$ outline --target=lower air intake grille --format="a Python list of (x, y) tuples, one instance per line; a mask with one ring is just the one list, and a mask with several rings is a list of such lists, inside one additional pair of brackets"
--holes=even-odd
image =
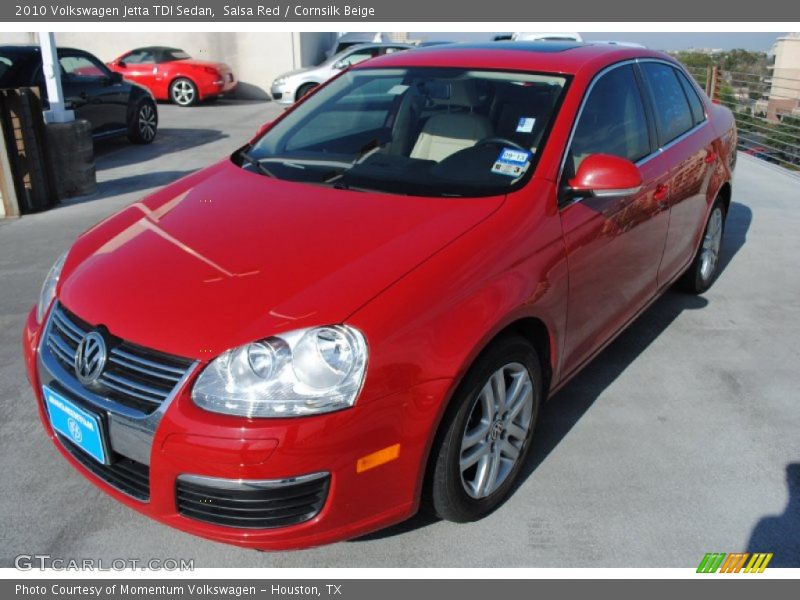
[(105, 465), (98, 462), (86, 454), (62, 435), (56, 434), (59, 441), (82, 466), (113, 487), (134, 498), (143, 501), (148, 501), (150, 496), (149, 473), (148, 466), (118, 454), (112, 454), (112, 465)]
[(308, 521), (318, 514), (326, 500), (329, 486), (329, 475), (325, 473), (306, 476), (287, 480), (267, 482), (224, 480), (188, 475), (180, 476), (177, 481), (176, 498), (179, 514), (193, 519), (230, 527), (256, 529), (284, 527)]

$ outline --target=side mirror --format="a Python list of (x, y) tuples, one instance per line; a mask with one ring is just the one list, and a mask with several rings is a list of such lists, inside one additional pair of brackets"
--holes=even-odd
[(112, 72), (109, 77), (108, 80), (109, 85), (112, 85), (122, 83), (123, 79), (123, 78), (122, 74), (116, 72)]
[(126, 62), (122, 60), (121, 60), (117, 62), (117, 66), (121, 68), (126, 68), (127, 66)]
[(346, 60), (343, 59), (338, 61), (333, 65), (333, 68), (337, 70), (341, 70), (345, 69), (349, 66)]
[(606, 197), (622, 196), (635, 194), (641, 190), (643, 183), (642, 177), (638, 167), (628, 160), (620, 157), (604, 154), (592, 154), (584, 159), (581, 163), (574, 178), (570, 179), (568, 183), (568, 191), (571, 196), (583, 196)]

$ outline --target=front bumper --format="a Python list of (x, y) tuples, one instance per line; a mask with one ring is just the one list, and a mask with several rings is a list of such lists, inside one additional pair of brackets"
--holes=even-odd
[[(148, 499), (138, 499), (90, 464), (51, 429), (41, 386), (53, 385), (73, 400), (87, 405), (87, 395), (63, 383), (64, 375), (51, 365), (46, 344), (39, 343), (45, 328), (38, 325), (31, 310), (24, 330), (23, 343), (28, 375), (34, 390), (43, 426), (62, 455), (89, 480), (122, 503), (158, 521), (190, 533), (218, 541), (259, 549), (303, 548), (355, 537), (400, 521), (417, 511), (423, 474), (431, 436), (451, 382), (439, 380), (417, 385), (404, 392), (368, 400), (364, 392), (354, 408), (326, 415), (289, 419), (248, 419), (209, 413), (196, 407), (190, 397), (191, 387), (202, 366), (197, 363), (180, 383), (154, 424), (151, 420), (146, 427), (111, 427), (110, 445), (121, 469), (132, 460), (147, 469)], [(290, 481), (316, 474), (325, 474), (325, 493), (314, 518), (286, 526), (238, 527), (221, 518), (212, 523), (188, 516), (180, 505), (179, 478), (198, 477), (225, 482), (260, 481)], [(368, 470), (357, 469), (358, 460), (398, 443), (401, 447), (395, 459)], [(91, 406), (95, 410), (102, 410), (110, 423), (121, 418), (113, 408)]]
[(288, 85), (285, 83), (277, 85), (273, 83), (270, 90), (270, 94), (273, 100), (281, 104), (292, 104), (295, 100), (296, 87)]

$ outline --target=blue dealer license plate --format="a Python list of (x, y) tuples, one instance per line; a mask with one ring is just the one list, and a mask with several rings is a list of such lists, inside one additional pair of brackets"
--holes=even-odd
[(106, 454), (103, 441), (102, 425), (99, 416), (84, 409), (46, 386), (43, 386), (43, 392), (52, 428), (100, 463), (106, 464)]

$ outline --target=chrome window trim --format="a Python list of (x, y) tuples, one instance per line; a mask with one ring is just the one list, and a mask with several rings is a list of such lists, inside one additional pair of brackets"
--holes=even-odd
[(108, 437), (112, 451), (149, 466), (153, 439), (157, 428), (165, 412), (193, 375), (197, 372), (200, 362), (196, 360), (187, 368), (184, 374), (158, 408), (149, 415), (116, 402), (108, 397), (97, 394), (81, 385), (75, 377), (64, 368), (46, 344), (54, 316), (54, 303), (50, 310), (40, 341), (38, 352), (38, 366), (40, 385), (48, 385), (59, 391), (78, 398), (96, 409), (107, 413)]
[(317, 472), (310, 474), (279, 479), (250, 480), (242, 479), (229, 479), (191, 474), (180, 474), (177, 479), (185, 483), (220, 489), (239, 490), (250, 490), (273, 489), (302, 484), (331, 476), (329, 472)]
[[(581, 118), (586, 104), (596, 83), (609, 72), (628, 65), (635, 65), (645, 62), (651, 62), (660, 63), (675, 68), (680, 68), (679, 65), (662, 59), (651, 57), (629, 59), (615, 63), (604, 68), (595, 75), (584, 93), (580, 106), (572, 125), (569, 137), (563, 151), (557, 179), (557, 185), (561, 183), (568, 153), (571, 147), (576, 130)], [(701, 100), (704, 107), (704, 120), (672, 140), (634, 163), (638, 167), (646, 163), (708, 124), (708, 107), (701, 95)], [(583, 200), (583, 198), (577, 198), (572, 201), (559, 206), (559, 210), (563, 210)], [(647, 112), (647, 103), (643, 97), (642, 102)], [(689, 77), (690, 83), (695, 84), (693, 78)]]

